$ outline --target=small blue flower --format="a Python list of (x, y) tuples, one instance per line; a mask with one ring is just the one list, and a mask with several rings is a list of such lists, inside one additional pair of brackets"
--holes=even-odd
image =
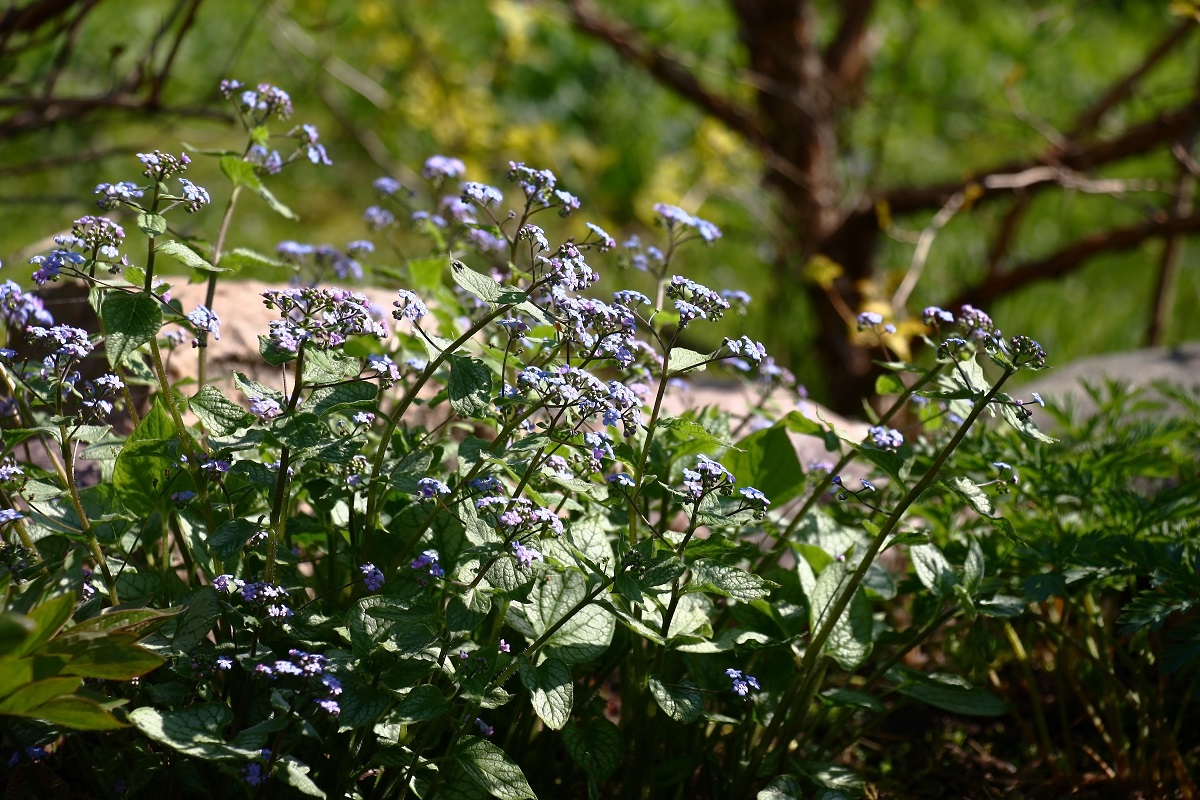
[(418, 493), (421, 499), (429, 499), (439, 495), (445, 495), (450, 493), (450, 488), (440, 481), (430, 477), (426, 477), (418, 480)]
[(880, 448), (893, 450), (898, 448), (904, 443), (904, 437), (900, 432), (894, 429), (883, 426), (872, 426), (868, 432), (876, 446)]
[(360, 571), (363, 575), (364, 586), (368, 592), (375, 592), (382, 588), (385, 581), (385, 575), (373, 563), (367, 562), (359, 566)]
[(857, 320), (857, 326), (859, 330), (863, 330), (867, 328), (876, 328), (883, 323), (883, 316), (875, 312), (863, 312), (858, 315)]
[(727, 676), (731, 678), (732, 682), (732, 690), (741, 697), (746, 697), (751, 690), (760, 692), (761, 688), (755, 677), (748, 675), (744, 675), (742, 671), (736, 669), (730, 668), (725, 670)]

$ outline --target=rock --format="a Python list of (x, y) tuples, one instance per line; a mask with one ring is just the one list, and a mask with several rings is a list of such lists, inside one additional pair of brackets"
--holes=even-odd
[[(1158, 382), (1163, 382), (1200, 392), (1200, 342), (1190, 342), (1168, 348), (1164, 347), (1105, 354), (1081, 359), (1050, 371), (1014, 392), (1018, 397), (1028, 398), (1031, 392), (1038, 392), (1048, 403), (1060, 408), (1071, 409), (1083, 416), (1094, 414), (1097, 406), (1084, 387), (1085, 382), (1099, 386), (1106, 380), (1113, 380), (1133, 388), (1147, 388)], [(1179, 413), (1182, 409), (1176, 404), (1168, 402), (1168, 413)], [(1040, 426), (1046, 415), (1039, 415)]]

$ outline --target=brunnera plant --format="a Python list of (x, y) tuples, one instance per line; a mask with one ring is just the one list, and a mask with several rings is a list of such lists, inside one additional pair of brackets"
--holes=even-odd
[[(364, 219), (371, 236), (339, 248), (284, 241), (272, 254), (223, 246), (252, 192), (285, 217), (293, 214), (267, 186), (293, 164), (331, 165), (313, 126), (287, 127), (292, 103), (280, 88), (221, 83), (247, 134), (241, 150), (192, 152), (216, 159), (231, 188), (212, 241), (188, 234), (190, 216), (211, 206), (210, 192), (187, 179), (189, 154), (141, 153), (142, 179), (97, 186), (103, 216), (83, 216), (36, 265), (33, 282), (85, 281), (99, 330), (56, 324), (36, 294), (10, 281), (3, 285), (5, 414), (0, 496), (4, 541), (0, 708), (11, 773), (42, 768), (104, 797), (143, 793), (342, 797), (799, 797), (801, 792), (859, 794), (862, 779), (835, 761), (897, 694), (960, 714), (1004, 714), (1004, 702), (962, 677), (903, 668), (902, 657), (956, 617), (1020, 613), (986, 578), (979, 537), (1011, 534), (992, 499), (1009, 478), (962, 467), (955, 455), (985, 414), (1041, 441), (1028, 404), (1003, 391), (1013, 373), (1043, 367), (1046, 354), (1028, 337), (1005, 338), (982, 311), (926, 309), (928, 366), (891, 361), (880, 392), (896, 397), (863, 442), (769, 401), (781, 389), (796, 396), (795, 380), (747, 336), (705, 353), (686, 348), (692, 329), (748, 309), (749, 295), (700, 285), (677, 271), (686, 244), (718, 241), (719, 228), (672, 205), (656, 205), (662, 242), (622, 245), (595, 224), (569, 227), (580, 204), (549, 171), (511, 163), (507, 189), (468, 180), (457, 158), (430, 157), (415, 188), (382, 177)], [(290, 267), (297, 280), (260, 298), (280, 316), (259, 337), (261, 355), (278, 379), (267, 384), (235, 373), (230, 396), (213, 384), (204, 357), (227, 309), (213, 308), (216, 281), (244, 266)], [(711, 366), (745, 374), (762, 399), (740, 416), (708, 410), (669, 415), (665, 399), (678, 380)], [(169, 256), (208, 283), (207, 303), (187, 310), (175, 300), (160, 258)], [(367, 274), (402, 284), (390, 310), (319, 279), (356, 280)], [(972, 518), (950, 545), (963, 559), (953, 564), (921, 525), (948, 513)], [(799, 465), (790, 435), (822, 436), (834, 463)], [(163, 354), (198, 358), (198, 382), (171, 385)], [(427, 236), (430, 256), (404, 258), (396, 235), (403, 224)], [(597, 264), (614, 261), (630, 286), (600, 299)], [(855, 321), (886, 352), (891, 326), (869, 311)], [(918, 612), (905, 627), (874, 612), (907, 596)], [(880, 563), (887, 548), (907, 548), (914, 581)], [(918, 416), (929, 434), (907, 437), (897, 426)], [(842, 477), (856, 459), (876, 478)], [(118, 411), (133, 423), (123, 434), (109, 423)]]

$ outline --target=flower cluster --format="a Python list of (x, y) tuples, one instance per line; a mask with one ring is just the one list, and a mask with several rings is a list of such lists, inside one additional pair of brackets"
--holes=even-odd
[(95, 204), (103, 210), (112, 210), (123, 203), (135, 205), (134, 201), (144, 196), (144, 191), (132, 182), (123, 181), (115, 184), (109, 183), (102, 183), (97, 185), (93, 193), (101, 196)]
[(903, 445), (904, 439), (903, 435), (897, 430), (880, 425), (869, 428), (868, 433), (876, 447), (893, 450), (898, 448)]
[(426, 159), (421, 173), (423, 178), (438, 183), (461, 178), (465, 173), (466, 169), (464, 164), (460, 159), (441, 155), (433, 155)]
[(185, 152), (178, 157), (156, 150), (151, 153), (138, 153), (137, 157), (145, 167), (143, 174), (152, 181), (163, 182), (167, 178), (186, 171), (191, 162), (190, 158)]
[(566, 217), (580, 206), (579, 199), (565, 191), (557, 189), (557, 177), (548, 169), (537, 170), (529, 167), (522, 162), (509, 162), (508, 180), (517, 184), (526, 196), (527, 209), (546, 208), (557, 208), (560, 216)]
[(222, 95), (233, 102), (240, 112), (249, 116), (253, 126), (260, 125), (272, 116), (286, 121), (294, 113), (290, 96), (286, 91), (266, 83), (259, 83), (255, 89), (242, 89), (246, 85), (237, 80), (226, 79), (221, 81), (219, 87)]
[(79, 268), (87, 260), (80, 254), (68, 250), (56, 249), (51, 251), (49, 255), (38, 255), (31, 258), (29, 263), (37, 265), (39, 269), (32, 273), (32, 279), (40, 286), (50, 282), (56, 281), (63, 269)]
[(755, 677), (744, 673), (740, 670), (729, 668), (725, 670), (726, 675), (732, 680), (732, 690), (741, 697), (746, 697), (751, 690), (760, 692), (761, 688)]
[(540, 551), (531, 546), (522, 543), (517, 541), (512, 541), (511, 546), (514, 555), (520, 567), (528, 568), (532, 568), (532, 561), (542, 561), (543, 557)]
[(693, 320), (698, 318), (713, 321), (719, 320), (731, 306), (730, 302), (719, 293), (690, 279), (677, 275), (672, 277), (667, 289), (667, 296), (675, 300), (675, 309), (680, 315), (680, 328), (684, 327)]
[(444, 571), (439, 562), (439, 554), (437, 550), (433, 549), (426, 549), (414, 560), (410, 564), (410, 568), (414, 570), (427, 570), (428, 574), (436, 578), (440, 578), (444, 577)]
[(684, 480), (683, 485), (684, 493), (689, 499), (698, 502), (706, 495), (716, 490), (731, 487), (735, 480), (725, 467), (718, 462), (704, 455), (698, 455), (695, 464), (695, 469), (683, 469)]
[(310, 653), (293, 648), (288, 651), (288, 658), (275, 660), (272, 664), (263, 663), (255, 666), (255, 673), (276, 680), (285, 680), (298, 679), (300, 683), (299, 692), (312, 692), (314, 702), (333, 717), (339, 715), (341, 710), (336, 698), (342, 694), (343, 690), (340, 680), (325, 671), (329, 661), (324, 655)]
[(367, 562), (359, 566), (360, 572), (364, 575), (363, 580), (366, 591), (371, 592), (375, 592), (380, 590), (385, 582), (385, 577), (382, 571), (377, 568), (373, 563)]
[[(199, 331), (205, 331), (213, 336), (215, 340), (220, 340), (220, 318), (215, 312), (204, 305), (199, 305), (187, 314), (187, 318), (195, 327)], [(193, 347), (199, 346), (200, 340), (196, 338), (193, 342)]]
[(720, 229), (712, 223), (689, 214), (676, 206), (664, 203), (656, 203), (653, 208), (660, 224), (664, 226), (672, 236), (676, 238), (677, 243), (692, 238), (702, 238), (709, 246), (722, 236)]
[[(119, 247), (125, 237), (123, 228), (106, 217), (87, 215), (74, 221), (71, 234), (56, 237), (55, 242), (62, 246), (89, 253), (93, 262), (102, 258), (112, 262), (120, 258)], [(122, 260), (122, 265), (126, 264), (128, 260)]]
[(273, 349), (278, 353), (297, 353), (304, 342), (323, 350), (341, 346), (353, 335), (361, 335), (384, 339), (389, 335), (388, 329), (375, 318), (371, 304), (364, 294), (340, 289), (307, 287), (270, 290), (262, 293), (266, 308), (280, 311), (282, 319), (271, 321), (268, 335)]
[(274, 618), (283, 618), (293, 616), (292, 610), (281, 601), (289, 600), (289, 594), (283, 587), (265, 582), (247, 582), (228, 574), (217, 575), (213, 582), (214, 589), (220, 594), (238, 594), (243, 601), (266, 611), (268, 616)]
[(506, 540), (532, 532), (548, 530), (556, 536), (562, 536), (564, 531), (562, 520), (550, 509), (542, 507), (535, 507), (528, 498), (520, 497), (509, 499), (502, 496), (490, 495), (478, 499), (475, 504), (477, 509), (495, 513), (497, 523), (501, 528)]
[(420, 298), (413, 292), (402, 289), (398, 291), (398, 299), (393, 302), (394, 311), (392, 313), (392, 317), (398, 321), (406, 319), (415, 323), (428, 314), (429, 310)]
[(25, 292), (14, 281), (6, 280), (0, 287), (0, 319), (11, 328), (22, 331), (33, 321), (45, 326), (52, 326), (54, 322), (53, 316), (47, 311), (41, 298), (34, 294)]

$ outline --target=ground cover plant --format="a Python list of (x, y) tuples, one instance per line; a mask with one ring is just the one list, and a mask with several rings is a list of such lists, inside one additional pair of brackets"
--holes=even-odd
[[(97, 315), (95, 331), (57, 323), (31, 286), (3, 284), (5, 391), (0, 642), (0, 722), (12, 791), (102, 796), (529, 797), (853, 797), (874, 792), (911, 753), (874, 754), (864, 743), (904, 715), (1009, 720), (1015, 705), (1031, 704), (1035, 725), (1006, 757), (1075, 779), (1096, 759), (1130, 784), (1188, 789), (1189, 742), (1144, 686), (1131, 718), (1106, 654), (1119, 653), (1129, 671), (1167, 659), (1159, 688), (1170, 691), (1195, 661), (1195, 496), (1178, 483), (1190, 462), (1177, 448), (1156, 461), (1154, 483), (1093, 503), (1079, 474), (1113, 482), (1144, 464), (1094, 450), (1062, 456), (1034, 423), (1042, 398), (1005, 392), (1014, 373), (1044, 368), (1047, 354), (1028, 336), (1005, 336), (980, 309), (923, 310), (925, 362), (899, 361), (882, 345), (894, 322), (864, 311), (856, 327), (877, 342), (889, 404), (861, 441), (795, 410), (796, 381), (747, 336), (705, 353), (687, 348), (691, 330), (754, 307), (740, 287), (707, 288), (686, 276), (687, 249), (720, 243), (718, 228), (676, 206), (659, 204), (660, 241), (621, 241), (579, 217), (580, 202), (548, 171), (513, 162), (504, 188), (472, 180), (453, 156), (425, 160), (420, 187), (380, 177), (361, 239), (340, 247), (294, 242), (226, 250), (227, 235), (247, 214), (293, 214), (276, 193), (291, 170), (333, 166), (314, 126), (293, 124), (290, 97), (276, 86), (221, 84), (247, 135), (235, 149), (141, 152), (139, 172), (95, 188), (102, 213), (81, 218), (32, 266), (32, 282), (82, 281)], [(216, 283), (247, 267), (278, 269), (295, 282), (250, 299), (280, 313), (258, 340), (275, 381), (211, 374), (206, 355), (233, 309), (212, 308)], [(703, 408), (669, 415), (664, 399), (692, 374), (711, 368), (745, 376), (762, 400), (740, 415)], [(229, 187), (223, 212), (186, 175), (192, 158), (217, 158)], [(1049, 676), (1074, 686), (1092, 727), (1082, 732), (1065, 692), (1047, 709), (1037, 683)], [(389, 309), (346, 287), (366, 276), (400, 286)], [(171, 299), (172, 282), (207, 281), (209, 302), (190, 309)], [(829, 461), (799, 464), (790, 436), (820, 436)], [(399, 225), (426, 233), (429, 253), (414, 257), (393, 246)], [(1134, 590), (1115, 632), (1096, 604)], [(196, 379), (172, 382), (165, 358), (197, 360)], [(607, 300), (595, 287), (603, 267), (625, 284)], [(1144, 436), (1196, 442), (1195, 426)], [(1078, 498), (1076, 512), (1045, 529), (1067, 498)], [(1050, 673), (1028, 656), (1065, 653)], [(1124, 525), (1098, 545), (1087, 533)]]

